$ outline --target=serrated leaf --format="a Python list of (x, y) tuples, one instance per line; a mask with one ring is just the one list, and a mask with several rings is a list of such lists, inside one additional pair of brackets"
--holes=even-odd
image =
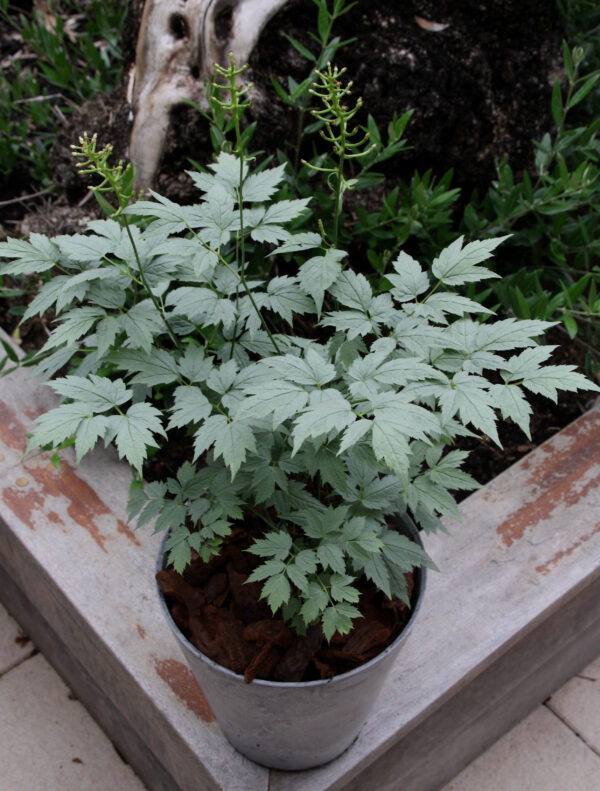
[(261, 598), (265, 598), (274, 615), (280, 606), (288, 601), (291, 595), (291, 587), (287, 577), (283, 572), (270, 577), (262, 587)]
[(114, 440), (120, 457), (125, 459), (136, 469), (141, 472), (142, 465), (147, 455), (147, 448), (158, 446), (152, 434), (165, 435), (161, 420), (161, 414), (159, 410), (145, 402), (140, 402), (130, 406), (125, 415), (112, 415), (108, 418), (109, 422), (109, 430)]
[(90, 331), (98, 319), (103, 318), (106, 314), (102, 308), (91, 306), (86, 306), (73, 309), (64, 315), (59, 325), (53, 330), (51, 335), (46, 342), (44, 349), (55, 348), (64, 344), (73, 344)]
[(309, 405), (295, 422), (292, 434), (293, 438), (293, 455), (295, 455), (306, 439), (310, 437), (317, 437), (323, 434), (327, 434), (334, 430), (339, 433), (356, 420), (350, 404), (337, 389), (330, 388), (322, 391), (315, 391), (314, 395), (318, 394), (319, 398), (317, 402)]
[(329, 569), (340, 574), (345, 574), (346, 568), (343, 549), (338, 544), (328, 543), (324, 543), (316, 548), (316, 552), (319, 562), (325, 570)]
[(301, 266), (298, 275), (298, 280), (301, 288), (313, 298), (319, 315), (322, 309), (325, 291), (336, 281), (342, 270), (341, 262), (347, 254), (345, 251), (329, 248), (324, 255), (312, 257)]
[(430, 284), (428, 275), (423, 270), (418, 262), (409, 255), (402, 251), (392, 264), (396, 274), (385, 275), (392, 284), (393, 288), (391, 293), (395, 299), (401, 302), (413, 300), (429, 288)]
[(255, 437), (251, 427), (242, 422), (236, 422), (235, 420), (222, 425), (221, 430), (214, 440), (214, 452), (215, 458), (222, 456), (225, 463), (230, 468), (232, 481), (241, 465), (246, 460), (246, 451), (256, 452), (256, 446)]
[(475, 282), (492, 277), (498, 277), (497, 274), (484, 267), (477, 265), (490, 257), (494, 249), (509, 236), (499, 237), (494, 239), (480, 240), (469, 243), (463, 247), (464, 237), (461, 236), (441, 252), (438, 258), (434, 260), (432, 267), (433, 274), (445, 284), (453, 286), (471, 282)]
[[(296, 252), (316, 248), (322, 246), (322, 239), (319, 234), (311, 232), (303, 232), (291, 236), (285, 243), (269, 254), (270, 257), (277, 254)], [(269, 217), (269, 223), (275, 221)], [(276, 206), (281, 205), (276, 203)]]
[(170, 383), (178, 379), (178, 368), (175, 356), (163, 349), (154, 349), (150, 357), (143, 350), (122, 348), (112, 353), (108, 360), (119, 369), (135, 373), (131, 381), (137, 383), (146, 384), (151, 386)]
[(274, 429), (286, 420), (296, 416), (306, 405), (308, 401), (308, 393), (300, 387), (290, 382), (275, 379), (271, 382), (251, 386), (246, 388), (247, 397), (243, 400), (236, 414), (239, 419), (247, 419), (252, 421), (259, 420), (271, 414)]
[(340, 454), (357, 444), (367, 433), (372, 427), (372, 421), (365, 419), (361, 419), (353, 423), (345, 430), (341, 440), (338, 453)]
[(300, 610), (300, 614), (307, 626), (316, 620), (329, 603), (329, 599), (326, 591), (317, 583), (311, 582), (305, 594), (306, 598)]
[(600, 388), (581, 373), (574, 371), (575, 366), (569, 365), (557, 365), (555, 366), (548, 366), (532, 371), (523, 378), (523, 386), (532, 392), (542, 395), (555, 401), (557, 400), (557, 390), (575, 391), (580, 390), (592, 390), (598, 392)]
[(35, 428), (29, 443), (29, 448), (51, 445), (55, 447), (76, 434), (77, 430), (84, 419), (92, 416), (88, 404), (72, 403), (61, 405), (38, 417), (35, 422)]
[(267, 286), (268, 302), (268, 307), (273, 311), (279, 314), (288, 323), (292, 324), (294, 312), (300, 315), (314, 310), (313, 302), (302, 291), (295, 278), (291, 278), (287, 276), (274, 277), (270, 279)]
[(316, 386), (320, 388), (334, 379), (336, 374), (335, 366), (326, 360), (313, 350), (309, 348), (304, 359), (290, 354), (267, 358), (261, 362), (270, 369), (274, 371), (276, 375), (299, 385)]
[(167, 427), (169, 429), (183, 426), (204, 420), (209, 417), (212, 411), (212, 406), (206, 397), (198, 387), (192, 386), (178, 386), (174, 392), (174, 403), (171, 409), (171, 417)]
[(280, 561), (284, 561), (288, 558), (292, 545), (292, 539), (290, 534), (285, 531), (281, 530), (276, 532), (272, 531), (266, 534), (264, 538), (255, 540), (248, 549), (249, 553), (263, 557), (271, 557)]
[(52, 268), (60, 259), (60, 252), (58, 246), (51, 240), (41, 234), (31, 233), (28, 241), (15, 239), (10, 239), (0, 243), (0, 258), (12, 259), (12, 263), (0, 265), (0, 275), (18, 275), (43, 272)]
[(203, 324), (219, 324), (221, 321), (226, 329), (232, 327), (235, 322), (235, 303), (228, 299), (223, 299), (216, 293), (208, 288), (196, 287), (182, 287), (170, 292), (166, 299), (166, 304), (173, 307), (173, 313), (185, 316), (194, 323)]
[(354, 578), (348, 575), (335, 573), (330, 576), (330, 594), (337, 602), (346, 601), (352, 603), (358, 602), (360, 597), (359, 591), (350, 584), (354, 581)]
[(457, 373), (447, 386), (437, 385), (437, 394), (444, 418), (452, 418), (458, 411), (461, 421), (464, 425), (471, 424), (482, 431), (500, 445), (496, 425), (496, 416), (492, 407), (494, 403), (489, 391), (490, 386), (486, 380), (479, 376), (471, 375), (467, 373)]
[(97, 415), (92, 417), (86, 418), (81, 422), (77, 430), (75, 438), (75, 444), (76, 460), (78, 464), (84, 455), (93, 449), (98, 440), (104, 436), (108, 426), (108, 418), (104, 415)]
[(277, 167), (264, 170), (260, 172), (249, 175), (244, 182), (242, 188), (243, 200), (249, 202), (260, 202), (267, 201), (276, 192), (278, 187), (285, 177), (285, 163)]
[(259, 582), (269, 577), (282, 573), (285, 569), (285, 564), (280, 560), (273, 558), (271, 558), (260, 565), (251, 573), (247, 580), (248, 583)]
[(67, 257), (74, 261), (85, 263), (90, 263), (101, 261), (106, 254), (113, 249), (114, 243), (109, 239), (105, 237), (94, 235), (88, 235), (76, 234), (74, 235), (54, 237), (54, 241), (58, 246), (62, 255)]
[(152, 351), (154, 338), (166, 330), (163, 320), (150, 299), (146, 299), (136, 304), (126, 313), (119, 315), (119, 321), (122, 329), (126, 332), (130, 345), (134, 348), (140, 348), (149, 355)]
[(72, 375), (57, 379), (52, 384), (53, 389), (63, 397), (73, 399), (86, 405), (91, 412), (104, 412), (122, 404), (131, 399), (132, 393), (126, 387), (125, 383), (120, 379), (112, 381), (106, 377), (91, 375), (87, 378)]
[(417, 503), (421, 502), (429, 508), (433, 508), (443, 515), (449, 516), (458, 521), (462, 520), (459, 510), (453, 498), (445, 488), (433, 482), (427, 472), (416, 477), (409, 486), (408, 492), (409, 496), (408, 500), (412, 510), (416, 509)]
[(468, 490), (479, 488), (479, 485), (473, 477), (459, 468), (461, 464), (467, 456), (467, 452), (455, 450), (448, 453), (431, 466), (429, 473), (431, 480), (435, 483), (452, 490)]
[(503, 417), (512, 419), (523, 431), (528, 438), (531, 439), (529, 424), (532, 411), (531, 407), (527, 401), (520, 387), (515, 384), (507, 384), (505, 385), (496, 385), (492, 386), (490, 393), (497, 408), (500, 410)]
[(178, 368), (181, 375), (191, 383), (200, 383), (205, 382), (209, 375), (213, 366), (213, 362), (211, 358), (206, 358), (203, 348), (192, 343), (188, 343), (184, 355), (178, 360)]

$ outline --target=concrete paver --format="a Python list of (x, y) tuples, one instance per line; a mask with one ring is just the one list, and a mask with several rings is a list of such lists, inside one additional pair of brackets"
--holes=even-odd
[[(553, 695), (548, 705), (600, 755), (600, 657), (584, 669), (581, 673), (575, 676)], [(600, 777), (597, 784), (600, 789)]]
[(145, 787), (130, 768), (120, 758), (107, 738), (78, 701), (70, 699), (68, 689), (41, 655), (37, 655), (14, 668), (0, 678), (0, 791), (44, 789), (50, 791), (144, 791)]
[(25, 640), (21, 631), (18, 625), (9, 615), (2, 605), (0, 605), (0, 676), (25, 659), (29, 657), (33, 649), (31, 642)]
[(600, 787), (600, 757), (591, 750), (545, 706), (540, 706), (528, 717), (516, 726), (459, 774), (456, 778), (444, 787), (443, 791), (543, 791), (597, 791)]

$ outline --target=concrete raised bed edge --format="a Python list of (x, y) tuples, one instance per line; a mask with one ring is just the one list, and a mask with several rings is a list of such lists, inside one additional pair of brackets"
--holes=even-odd
[(600, 651), (600, 412), (595, 409), (461, 504), (465, 525), (448, 525), (455, 537), (428, 536), (427, 547), (443, 573), (431, 574), (426, 600), (419, 620), (356, 744), (327, 767), (300, 773), (271, 772), (242, 758), (224, 739), (160, 616), (151, 576), (159, 540), (148, 529), (133, 533), (124, 522), (130, 472), (110, 451), (97, 450), (76, 470), (68, 452), (60, 472), (50, 468), (45, 453), (21, 460), (29, 421), (48, 406), (47, 388), (39, 388), (26, 370), (0, 381), (0, 598), (26, 629), (153, 791), (216, 789), (230, 791), (333, 791), (337, 789), (434, 791)]

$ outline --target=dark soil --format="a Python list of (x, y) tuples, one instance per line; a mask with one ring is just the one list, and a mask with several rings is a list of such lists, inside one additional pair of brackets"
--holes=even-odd
[[(456, 183), (467, 197), (474, 187), (485, 189), (494, 175), (494, 160), (508, 155), (516, 173), (530, 164), (533, 144), (551, 125), (550, 97), (553, 80), (560, 71), (563, 25), (554, 3), (541, 0), (407, 0), (401, 3), (396, 0), (359, 0), (351, 12), (337, 21), (333, 34), (355, 41), (337, 53), (336, 64), (348, 68), (347, 78), (354, 80), (356, 96), (361, 95), (368, 111), (384, 129), (393, 114), (415, 109), (406, 137), (412, 148), (387, 166), (388, 174), (410, 178), (415, 169), (441, 174), (454, 167)], [(270, 82), (273, 76), (286, 86), (288, 75), (301, 82), (310, 72), (310, 65), (287, 41), (284, 34), (289, 34), (314, 51), (316, 46), (308, 34), (316, 29), (317, 10), (312, 0), (291, 0), (266, 27), (250, 60), (250, 75), (257, 88), (252, 116), (259, 122), (253, 148), (271, 152), (296, 139), (297, 114), (279, 100)], [(125, 156), (130, 127), (129, 108), (124, 102), (127, 74), (135, 59), (135, 43), (143, 2), (133, 0), (124, 39), (124, 77), (121, 89), (109, 97), (99, 97), (69, 118), (54, 147), (56, 178), (67, 189), (77, 195), (77, 174), (70, 161), (70, 146), (83, 131), (96, 132), (114, 144), (117, 157)], [(183, 174), (192, 159), (205, 163), (212, 151), (205, 121), (191, 108), (184, 105), (174, 111), (156, 188), (171, 198), (192, 199), (194, 194)]]
[[(560, 68), (560, 43), (565, 31), (554, 3), (547, 0), (380, 0), (359, 0), (351, 12), (338, 20), (333, 32), (344, 40), (357, 39), (336, 54), (336, 65), (347, 67), (347, 77), (355, 82), (355, 94), (363, 97), (365, 108), (384, 127), (395, 112), (400, 115), (412, 108), (415, 112), (405, 135), (413, 149), (390, 166), (409, 178), (415, 168), (441, 174), (454, 167), (456, 184), (468, 194), (473, 187), (486, 188), (494, 174), (494, 161), (507, 154), (516, 172), (530, 165), (533, 139), (538, 139), (551, 125), (549, 98), (553, 81)], [(250, 61), (253, 81), (266, 90), (266, 100), (255, 109), (259, 120), (267, 123), (268, 149), (281, 144), (282, 138), (295, 139), (295, 120), (270, 87), (271, 75), (287, 86), (288, 73), (299, 82), (307, 76), (307, 63), (283, 37), (287, 33), (314, 51), (316, 46), (307, 33), (315, 27), (316, 10), (311, 0), (293, 0), (268, 24)]]
[[(411, 610), (396, 597), (390, 600), (364, 579), (359, 586), (362, 594), (359, 606), (363, 616), (348, 635), (334, 634), (330, 644), (326, 641), (319, 625), (311, 627), (304, 636), (295, 635), (282, 620), (274, 619), (266, 601), (259, 599), (262, 583), (245, 583), (248, 577), (261, 560), (244, 551), (255, 537), (243, 527), (237, 527), (227, 540), (222, 553), (205, 564), (197, 555), (182, 576), (172, 570), (162, 571), (157, 574), (158, 585), (165, 596), (175, 623), (195, 647), (215, 662), (241, 675), (249, 683), (255, 678), (286, 682), (310, 681), (329, 678), (353, 669), (373, 658), (393, 642), (409, 621)], [(406, 574), (410, 597), (413, 589), (413, 574)]]

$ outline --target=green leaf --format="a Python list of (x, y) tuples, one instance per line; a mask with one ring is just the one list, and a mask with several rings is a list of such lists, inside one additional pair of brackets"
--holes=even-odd
[(173, 313), (185, 316), (191, 321), (198, 324), (218, 324), (222, 322), (226, 330), (235, 324), (235, 303), (227, 299), (220, 298), (218, 294), (208, 288), (194, 287), (182, 287), (170, 292), (166, 299), (166, 304), (173, 307)]
[(352, 619), (362, 616), (360, 611), (351, 605), (343, 603), (330, 606), (324, 610), (322, 623), (324, 636), (329, 642), (335, 633), (346, 634), (352, 629)]
[(95, 329), (96, 334), (97, 350), (98, 357), (101, 358), (105, 356), (122, 330), (117, 316), (113, 316), (109, 315), (99, 321)]
[(290, 382), (275, 379), (270, 382), (257, 384), (246, 388), (247, 397), (242, 401), (236, 414), (239, 419), (247, 419), (253, 421), (272, 415), (274, 429), (286, 420), (295, 416), (306, 406), (309, 396), (307, 392), (297, 385)]
[[(265, 224), (275, 225), (287, 223), (295, 219), (305, 212), (310, 201), (310, 198), (302, 199), (282, 200), (268, 206), (260, 224)], [(297, 250), (310, 248), (320, 246), (322, 241), (318, 234), (310, 233), (301, 233), (289, 238), (293, 246), (298, 245)], [(289, 249), (285, 250), (280, 249), (273, 252), (275, 253), (286, 252), (293, 252)]]
[(465, 451), (455, 450), (448, 453), (439, 460), (436, 464), (431, 467), (429, 474), (431, 480), (435, 483), (453, 490), (468, 490), (479, 488), (479, 485), (473, 477), (459, 468), (461, 464), (468, 455)]
[(165, 435), (161, 420), (161, 414), (159, 410), (145, 402), (140, 402), (130, 406), (125, 415), (113, 415), (109, 417), (109, 430), (114, 440), (120, 457), (125, 459), (137, 470), (141, 472), (142, 465), (147, 455), (147, 448), (158, 446), (152, 434)]
[(256, 452), (256, 445), (254, 433), (248, 424), (234, 421), (221, 425), (221, 429), (214, 441), (214, 452), (215, 458), (222, 456), (225, 463), (230, 468), (232, 481), (246, 457), (246, 451)]
[(94, 375), (85, 378), (81, 376), (72, 375), (52, 381), (52, 388), (63, 397), (73, 399), (86, 405), (90, 412), (104, 412), (122, 404), (131, 399), (132, 393), (121, 379), (112, 381), (105, 377)]
[(127, 334), (130, 344), (135, 348), (140, 348), (150, 355), (153, 349), (154, 338), (166, 330), (163, 320), (150, 299), (146, 299), (134, 305), (127, 313), (119, 315), (119, 320), (121, 327)]
[(522, 389), (516, 384), (507, 384), (503, 385), (493, 385), (490, 389), (490, 394), (496, 406), (501, 412), (503, 418), (510, 418), (519, 426), (529, 439), (531, 439), (529, 426), (532, 410), (523, 393)]
[(443, 515), (449, 516), (458, 521), (462, 520), (459, 510), (453, 498), (445, 488), (433, 482), (427, 472), (416, 477), (409, 486), (408, 491), (408, 501), (412, 510), (415, 510), (418, 502), (422, 503), (429, 508), (433, 508)]
[(167, 427), (169, 429), (178, 427), (182, 427), (188, 424), (202, 421), (209, 417), (212, 411), (212, 406), (199, 387), (193, 386), (178, 386), (174, 392), (174, 403), (171, 409), (171, 417)]
[(420, 567), (424, 566), (434, 570), (438, 570), (436, 566), (424, 550), (416, 543), (407, 537), (393, 530), (387, 530), (381, 537), (383, 544), (383, 554), (385, 558), (396, 566), (403, 572), (409, 572), (415, 567)]
[(298, 278), (301, 288), (312, 297), (317, 307), (317, 313), (321, 313), (325, 291), (334, 283), (342, 271), (341, 260), (348, 254), (344, 251), (331, 248), (323, 255), (310, 258), (300, 268)]
[(86, 418), (91, 417), (91, 411), (88, 404), (76, 403), (61, 405), (38, 417), (35, 422), (36, 425), (29, 443), (28, 449), (49, 445), (56, 447), (69, 438), (75, 435), (82, 421)]
[[(269, 256), (286, 253), (302, 251), (322, 246), (322, 239), (319, 234), (310, 232), (303, 232), (291, 236), (285, 243), (275, 250), (270, 253)], [(274, 222), (270, 218), (269, 222)]]
[(555, 366), (546, 366), (536, 371), (532, 371), (523, 378), (523, 386), (534, 393), (542, 395), (555, 401), (557, 400), (557, 390), (575, 391), (580, 390), (592, 390), (598, 392), (600, 388), (582, 374), (575, 371), (573, 365), (557, 365)]
[(292, 547), (292, 539), (290, 534), (285, 531), (281, 530), (277, 532), (272, 531), (266, 534), (265, 538), (255, 540), (248, 549), (249, 553), (263, 557), (273, 558), (279, 561), (285, 561), (288, 557)]
[(314, 391), (311, 398), (311, 404), (305, 409), (303, 413), (295, 422), (292, 433), (293, 439), (293, 455), (295, 455), (307, 438), (319, 436), (334, 431), (339, 433), (356, 420), (350, 404), (337, 389), (330, 388), (322, 391)]
[(477, 282), (483, 279), (498, 276), (487, 268), (478, 266), (479, 263), (489, 258), (495, 248), (505, 240), (508, 236), (480, 241), (475, 241), (468, 244), (463, 248), (463, 237), (461, 236), (454, 242), (440, 253), (439, 257), (434, 260), (432, 267), (433, 275), (447, 285), (459, 285), (471, 282)]
[(600, 77), (600, 73), (595, 73), (587, 79), (584, 83), (574, 94), (570, 100), (568, 105), (569, 109), (575, 106), (583, 100), (592, 90)]
[(335, 572), (343, 575), (346, 571), (343, 549), (338, 544), (330, 543), (323, 543), (316, 548), (317, 557), (324, 570), (330, 569)]
[(81, 422), (77, 430), (75, 438), (75, 448), (77, 464), (81, 461), (82, 457), (92, 449), (100, 438), (103, 438), (108, 426), (108, 421), (107, 416), (101, 415), (97, 415), (92, 417), (86, 418)]
[(392, 265), (397, 275), (390, 274), (385, 277), (393, 284), (392, 294), (395, 299), (401, 302), (414, 299), (429, 288), (430, 284), (428, 275), (422, 269), (419, 263), (408, 254), (401, 252)]
[(109, 355), (109, 361), (119, 369), (136, 373), (131, 382), (146, 384), (152, 386), (171, 383), (178, 378), (178, 366), (174, 355), (163, 349), (154, 348), (151, 356), (139, 349), (132, 349), (122, 348)]
[(494, 403), (489, 391), (490, 384), (484, 378), (459, 371), (453, 378), (446, 387), (437, 386), (437, 392), (444, 419), (451, 418), (458, 412), (463, 425), (471, 424), (482, 431), (500, 445), (496, 427), (496, 417), (492, 407)]
[(295, 278), (291, 278), (287, 276), (274, 277), (270, 279), (267, 286), (268, 300), (268, 307), (273, 311), (281, 315), (284, 320), (292, 325), (294, 319), (293, 314), (296, 313), (301, 315), (314, 310), (313, 302), (303, 293)]
[(44, 349), (55, 348), (64, 344), (73, 344), (88, 333), (94, 325), (98, 319), (103, 318), (106, 314), (104, 310), (100, 308), (91, 306), (85, 306), (83, 307), (75, 308), (64, 315), (60, 324), (53, 331), (50, 337), (45, 344)]
[(58, 246), (45, 236), (33, 232), (29, 237), (29, 241), (12, 239), (0, 243), (0, 258), (12, 259), (12, 263), (0, 265), (0, 275), (16, 275), (45, 272), (60, 262), (60, 252)]
[(316, 582), (310, 582), (307, 590), (304, 594), (306, 598), (300, 610), (300, 614), (303, 618), (307, 626), (314, 622), (329, 603), (329, 598), (326, 591)]
[(359, 601), (360, 595), (358, 590), (350, 584), (354, 581), (353, 577), (343, 574), (333, 573), (330, 578), (330, 596), (337, 601), (347, 601), (351, 603), (355, 603)]
[(287, 577), (283, 572), (270, 577), (262, 587), (261, 598), (265, 598), (274, 615), (281, 605), (286, 603), (290, 599), (291, 593), (291, 587)]
[(285, 570), (285, 564), (280, 560), (273, 558), (271, 558), (260, 565), (251, 573), (247, 580), (248, 583), (259, 582), (269, 577), (280, 574)]
[(334, 379), (336, 374), (335, 366), (326, 360), (313, 349), (309, 348), (304, 359), (290, 354), (267, 358), (261, 362), (270, 369), (278, 376), (300, 385), (316, 386), (320, 388)]
[(113, 241), (101, 236), (76, 234), (69, 236), (60, 236), (54, 237), (54, 241), (58, 246), (62, 255), (74, 261), (84, 263), (100, 262), (106, 254), (113, 249), (114, 245)]
[(285, 163), (275, 168), (266, 169), (258, 173), (254, 173), (248, 176), (243, 184), (242, 191), (244, 201), (251, 202), (260, 202), (267, 201), (276, 192), (278, 187), (285, 177)]
[(212, 358), (206, 358), (203, 348), (192, 343), (188, 343), (184, 355), (178, 360), (178, 368), (181, 375), (191, 383), (202, 383), (206, 381), (211, 371), (213, 363)]
[(340, 443), (338, 454), (340, 454), (357, 444), (367, 433), (372, 427), (372, 421), (365, 419), (361, 419), (353, 423), (345, 430)]

